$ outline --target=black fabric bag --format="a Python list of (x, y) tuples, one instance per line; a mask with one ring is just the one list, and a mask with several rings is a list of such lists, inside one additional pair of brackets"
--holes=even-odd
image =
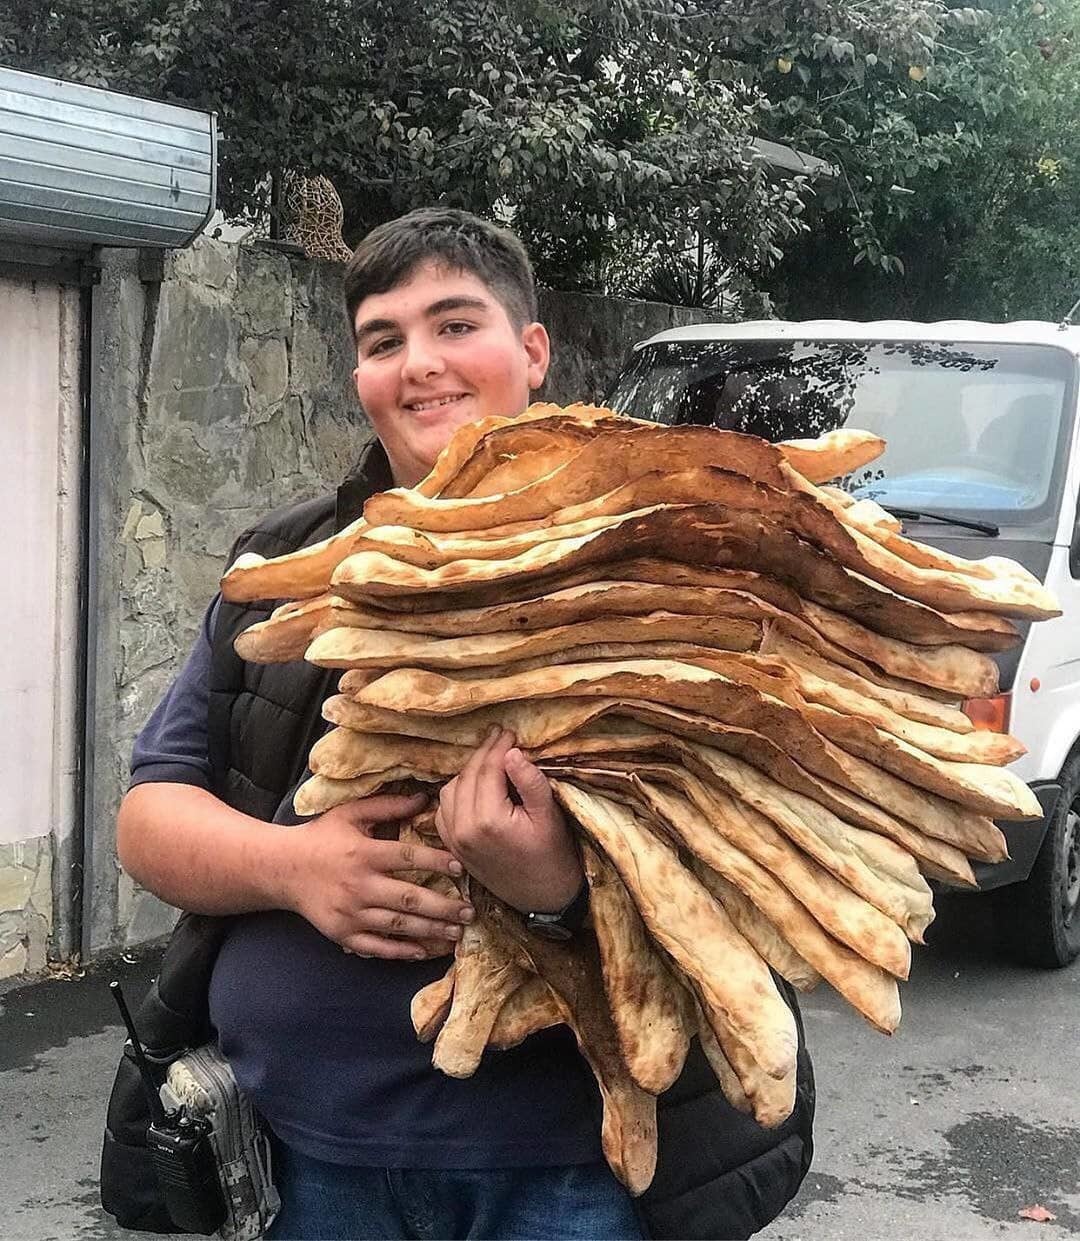
[[(208, 1009), (209, 978), (229, 920), (184, 912), (177, 923), (163, 957), (159, 975), (138, 1008), (135, 1022), (159, 1087), (170, 1064), (187, 1051), (207, 1042), (211, 1036)], [(178, 1232), (168, 1215), (146, 1141), (151, 1118), (145, 1091), (130, 1046), (124, 1049), (109, 1100), (101, 1160), (100, 1189), (102, 1206), (123, 1228), (160, 1233)]]

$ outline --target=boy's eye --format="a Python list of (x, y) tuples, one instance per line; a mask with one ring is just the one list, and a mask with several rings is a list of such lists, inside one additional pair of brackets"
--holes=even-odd
[(389, 337), (385, 337), (377, 340), (369, 346), (368, 354), (372, 356), (387, 352), (399, 343), (398, 338)]
[(462, 336), (474, 330), (475, 325), (466, 321), (450, 321), (443, 326), (443, 332), (452, 336)]

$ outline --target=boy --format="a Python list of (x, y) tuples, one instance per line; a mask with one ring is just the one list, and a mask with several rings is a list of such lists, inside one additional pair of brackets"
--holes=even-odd
[[(638, 1212), (601, 1157), (597, 1088), (565, 1027), (534, 1035), (516, 1049), (486, 1054), (472, 1079), (455, 1081), (431, 1068), (431, 1050), (413, 1034), (409, 1013), (414, 992), (443, 975), (471, 908), (402, 880), (401, 873), (417, 868), (459, 875), (463, 867), (533, 922), (534, 933), (580, 931), (588, 898), (573, 837), (542, 775), (502, 732), (489, 737), (440, 796), (437, 824), (445, 849), (407, 849), (394, 839), (394, 825), (421, 809), (425, 799), (378, 795), (335, 809), (296, 828), (291, 803), (338, 675), (300, 662), (276, 666), (245, 665), (231, 649), (235, 636), (269, 611), (216, 599), (186, 665), (138, 739), (118, 824), (119, 860), (140, 883), (179, 908), (227, 916), (209, 987), (209, 1016), (223, 1052), (275, 1136), (275, 1177), (284, 1205), (269, 1237), (350, 1241), (354, 1238), (635, 1238), (643, 1235)], [(338, 493), (273, 513), (241, 536), (231, 553), (285, 554), (323, 538), (358, 516), (368, 495), (392, 485), (411, 486), (426, 474), (456, 427), (488, 415), (520, 413), (543, 380), (550, 357), (527, 256), (514, 235), (458, 210), (419, 210), (375, 230), (358, 246), (345, 275), (346, 304), (356, 343), (355, 389), (378, 438)], [(813, 1080), (804, 1055), (796, 1115), (768, 1133), (727, 1105), (699, 1051), (694, 1051), (682, 1078), (660, 1103), (660, 1168), (648, 1213), (653, 1236), (744, 1237), (775, 1217), (809, 1167)]]
[[(374, 797), (342, 806), (293, 830), (290, 803), (333, 681), (318, 668), (242, 668), (230, 649), (236, 633), (266, 613), (215, 601), (186, 665), (135, 744), (131, 786), (118, 816), (118, 854), (126, 870), (164, 900), (200, 914), (235, 915), (216, 959), (209, 1007), (223, 1052), (278, 1140), (275, 1173), (284, 1209), (268, 1235), (287, 1238), (429, 1237), (640, 1237), (633, 1205), (602, 1159), (595, 1117), (595, 1090), (567, 1030), (548, 1031), (507, 1052), (486, 1055), (476, 1076), (461, 1083), (438, 1073), (410, 1027), (409, 1000), (420, 987), (442, 975), (471, 908), (397, 877), (415, 867), (460, 874), (462, 860), (487, 887), (522, 912), (571, 918), (580, 909), (583, 878), (573, 839), (543, 777), (502, 734), (488, 740), (441, 801), (439, 823), (446, 849), (405, 851), (386, 830), (423, 807), (423, 798)], [(276, 554), (313, 541), (355, 516), (368, 494), (391, 485), (411, 486), (426, 474), (456, 427), (488, 415), (520, 413), (544, 379), (550, 354), (526, 253), (513, 235), (462, 212), (424, 209), (375, 230), (359, 246), (346, 272), (346, 303), (357, 347), (355, 389), (378, 438), (333, 506), (313, 502), (273, 514), (240, 539), (234, 549)]]

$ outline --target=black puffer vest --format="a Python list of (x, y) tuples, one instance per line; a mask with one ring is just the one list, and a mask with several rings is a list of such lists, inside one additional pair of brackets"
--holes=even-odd
[[(303, 776), (310, 747), (326, 727), (321, 718), (321, 705), (333, 691), (340, 674), (299, 661), (278, 665), (259, 665), (246, 662), (233, 651), (234, 639), (247, 627), (266, 618), (281, 601), (262, 601), (254, 605), (220, 602), (214, 632), (209, 711), (210, 774), (215, 794), (235, 808), (268, 822), (273, 820), (282, 801)], [(277, 511), (240, 536), (231, 551), (230, 564), (242, 553), (254, 553), (270, 558), (319, 542), (362, 515), (363, 505), (368, 497), (393, 485), (389, 463), (377, 440), (366, 450), (352, 476), (333, 494)]]
[[(798, 1189), (810, 1165), (815, 1097), (813, 1075), (793, 990), (777, 979), (798, 1020), (800, 1048), (797, 1100), (793, 1116), (775, 1131), (763, 1128), (728, 1104), (696, 1041), (680, 1080), (658, 1100), (659, 1156), (655, 1181), (638, 1203), (643, 1226), (650, 1237), (719, 1240), (749, 1237), (776, 1217)], [(215, 794), (238, 810), (269, 821), (305, 772), (307, 751), (324, 729), (320, 708), (338, 675), (303, 663), (258, 666), (243, 662), (231, 648), (236, 634), (267, 616), (276, 604), (238, 605), (222, 603), (215, 626), (209, 719), (212, 777)], [(209, 979), (227, 920), (184, 914), (168, 947), (159, 976), (140, 1010), (139, 1021), (153, 1058), (162, 1065), (212, 1036), (207, 1009)], [(111, 1097), (102, 1166), (102, 1204), (125, 1227), (164, 1232), (175, 1230), (163, 1209), (145, 1149), (146, 1114), (131, 1062), (124, 1058)], [(321, 540), (359, 515), (365, 498), (390, 484), (386, 457), (375, 443), (339, 493), (276, 512), (242, 535), (233, 548), (232, 559), (244, 551), (274, 557)]]

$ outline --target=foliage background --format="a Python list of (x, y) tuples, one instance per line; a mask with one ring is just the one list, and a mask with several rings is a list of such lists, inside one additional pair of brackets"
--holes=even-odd
[[(0, 63), (218, 111), (221, 129), (220, 202), (232, 219), (266, 219), (285, 168), (326, 173), (344, 197), (347, 240), (414, 206), (441, 200), (509, 221), (531, 248), (541, 280), (557, 287), (629, 292), (713, 307), (720, 313), (923, 317), (1057, 315), (1080, 294), (1076, 213), (1080, 183), (1075, 29), (1080, 0), (985, 0), (980, 9), (929, 0), (299, 0), (10, 0), (0, 15)], [(778, 176), (756, 152), (755, 136), (782, 141), (826, 160), (835, 175), (816, 179)]]

